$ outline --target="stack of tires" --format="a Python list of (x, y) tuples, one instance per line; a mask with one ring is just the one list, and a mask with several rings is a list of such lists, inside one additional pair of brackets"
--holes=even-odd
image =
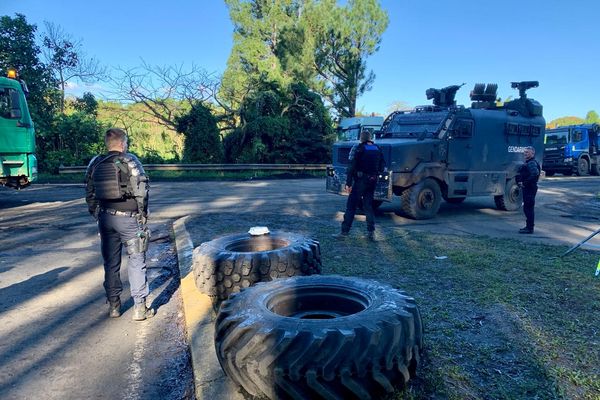
[(227, 299), (230, 295), (259, 282), (269, 281), (273, 279), (304, 275), (321, 274), (321, 255), (319, 242), (298, 234), (279, 231), (275, 231), (266, 235), (254, 236), (247, 233), (228, 235), (202, 244), (193, 251), (193, 270), (196, 286), (200, 292), (212, 296), (219, 301)]
[(321, 270), (320, 243), (303, 236), (284, 232), (274, 232), (269, 235), (253, 237), (247, 234), (232, 235), (204, 243), (194, 251), (194, 271), (197, 288), (222, 302), (217, 315), (215, 331), (215, 346), (218, 360), (227, 375), (251, 395), (271, 399), (367, 399), (378, 398), (406, 385), (418, 367), (423, 346), (423, 328), (420, 314), (414, 300), (401, 291), (376, 281), (332, 275), (317, 275)]

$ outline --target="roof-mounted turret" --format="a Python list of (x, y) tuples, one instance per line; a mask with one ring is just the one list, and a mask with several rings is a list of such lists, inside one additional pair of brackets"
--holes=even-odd
[(535, 88), (539, 86), (539, 82), (537, 81), (522, 81), (520, 82), (511, 82), (511, 87), (514, 88), (518, 88), (520, 98), (524, 99), (527, 98), (526, 91), (527, 90), (531, 88)]
[(454, 85), (446, 87), (441, 89), (437, 89), (431, 88), (426, 90), (426, 96), (428, 100), (433, 99), (433, 103), (435, 106), (446, 107), (450, 107), (456, 105), (455, 97), (456, 93), (464, 84), (460, 85)]
[(470, 98), (473, 102), (472, 104), (472, 108), (495, 108), (496, 104), (495, 103), (497, 99), (497, 92), (498, 84), (483, 84), (479, 83), (474, 85), (474, 89), (470, 93)]

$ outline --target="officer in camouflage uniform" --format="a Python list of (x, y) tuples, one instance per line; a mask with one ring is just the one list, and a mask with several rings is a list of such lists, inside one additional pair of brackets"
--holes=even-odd
[(127, 153), (128, 145), (127, 134), (122, 129), (113, 128), (106, 131), (105, 142), (109, 153), (94, 157), (88, 166), (85, 178), (86, 188), (86, 200), (90, 214), (97, 220), (101, 239), (101, 251), (104, 261), (105, 278), (104, 286), (109, 306), (109, 316), (115, 318), (121, 316), (121, 301), (122, 283), (120, 278), (121, 254), (124, 245), (128, 256), (128, 271), (131, 293), (134, 300), (133, 320), (140, 321), (153, 316), (155, 311), (146, 305), (146, 298), (149, 292), (146, 270), (146, 252), (150, 233), (146, 226), (148, 211), (148, 194), (149, 188), (148, 179), (140, 162), (133, 154)]
[(534, 214), (535, 198), (538, 188), (537, 183), (539, 179), (541, 168), (537, 161), (535, 159), (535, 150), (532, 146), (525, 147), (524, 154), (525, 162), (519, 168), (516, 180), (523, 193), (523, 210), (526, 217), (526, 226), (518, 231), (519, 233), (526, 234), (532, 234), (534, 231)]
[(341, 237), (348, 235), (352, 225), (358, 204), (362, 200), (363, 207), (366, 217), (368, 238), (374, 241), (374, 233), (375, 227), (373, 206), (372, 206), (378, 175), (384, 171), (385, 167), (385, 161), (381, 149), (372, 140), (372, 133), (366, 130), (360, 133), (360, 139), (361, 143), (357, 146), (351, 157), (351, 163), (348, 170), (345, 189), (350, 193), (348, 198), (341, 229)]

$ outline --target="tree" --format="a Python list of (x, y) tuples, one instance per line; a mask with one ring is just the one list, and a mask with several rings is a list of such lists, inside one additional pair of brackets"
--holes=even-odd
[(35, 41), (36, 26), (28, 24), (24, 15), (17, 13), (14, 18), (7, 16), (0, 17), (0, 69), (3, 75), (8, 68), (15, 68), (18, 72), (20, 78), (27, 82), (29, 91), (28, 102), (29, 108), (36, 126), (36, 130), (39, 137), (43, 138), (52, 124), (53, 116), (58, 103), (58, 97), (55, 88), (56, 82), (47, 66), (40, 61), (40, 50)]
[(89, 92), (85, 92), (81, 98), (76, 98), (73, 106), (77, 111), (93, 116), (97, 116), (98, 108), (98, 102), (93, 94)]
[(307, 32), (304, 25), (303, 10), (308, 0), (226, 0), (234, 28), (234, 43), (222, 81), (220, 93), (230, 110), (237, 113), (242, 103), (255, 87), (264, 83), (276, 84), (280, 87), (287, 87), (293, 82), (307, 82), (315, 76), (312, 66), (312, 50), (310, 38), (305, 37)]
[(553, 120), (547, 123), (547, 128), (555, 128), (560, 126), (579, 125), (584, 123), (585, 121), (581, 118), (573, 116), (568, 116), (564, 117), (561, 117)]
[(71, 35), (65, 32), (61, 27), (50, 22), (45, 22), (46, 33), (43, 39), (44, 53), (46, 60), (58, 83), (61, 91), (60, 110), (64, 114), (65, 90), (67, 82), (76, 79), (86, 83), (93, 83), (106, 78), (106, 68), (101, 65), (98, 60), (92, 58), (88, 58), (83, 50), (82, 41), (74, 39)]
[(226, 158), (229, 162), (252, 163), (319, 163), (328, 161), (330, 157), (330, 148), (334, 138), (330, 117), (319, 95), (310, 91), (304, 84), (293, 84), (284, 91), (279, 90), (276, 85), (262, 87), (246, 98), (241, 108), (240, 116), (242, 125), (226, 136), (224, 141)]
[(181, 116), (176, 118), (177, 130), (185, 136), (184, 146), (183, 161), (190, 163), (221, 163), (223, 160), (223, 149), (216, 120), (209, 108), (200, 102), (195, 102), (189, 112)]
[(185, 114), (198, 102), (202, 103), (216, 98), (215, 94), (218, 89), (218, 81), (215, 77), (196, 65), (192, 65), (189, 69), (185, 69), (183, 65), (175, 66), (152, 66), (144, 63), (139, 67), (125, 70), (119, 69), (119, 74), (113, 81), (117, 101), (139, 103), (144, 106), (143, 113), (149, 121), (156, 122), (172, 130), (178, 130), (177, 118)]
[(600, 123), (600, 117), (596, 111), (592, 110), (586, 114), (585, 121), (586, 124)]
[(338, 7), (335, 0), (325, 0), (320, 2), (310, 11), (311, 19), (319, 22), (314, 25), (316, 41), (314, 67), (323, 81), (326, 89), (324, 93), (336, 110), (340, 117), (353, 117), (356, 112), (356, 104), (358, 97), (372, 88), (375, 76), (372, 71), (367, 72), (366, 63), (367, 57), (378, 51), (381, 40), (381, 36), (387, 27), (388, 19), (386, 12), (380, 7), (377, 0), (349, 0), (345, 7)]

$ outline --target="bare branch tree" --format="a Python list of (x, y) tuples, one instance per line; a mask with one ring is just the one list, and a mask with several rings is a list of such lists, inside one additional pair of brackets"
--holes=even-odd
[(117, 74), (112, 80), (114, 91), (115, 101), (139, 103), (144, 105), (144, 113), (153, 120), (171, 129), (176, 130), (176, 118), (190, 108), (196, 102), (205, 102), (214, 101), (220, 105), (216, 96), (219, 86), (219, 79), (213, 74), (209, 73), (201, 67), (193, 65), (187, 70), (183, 65), (175, 66), (152, 66), (143, 61), (140, 67), (128, 69), (117, 68)]
[(107, 69), (100, 64), (99, 60), (91, 57), (87, 57), (83, 49), (82, 40), (74, 38), (57, 25), (48, 21), (44, 22), (46, 32), (43, 39), (43, 54), (48, 64), (59, 83), (62, 95), (60, 107), (62, 112), (64, 112), (65, 97), (65, 89), (68, 82), (74, 79), (76, 79), (84, 83), (93, 83), (107, 78)]

